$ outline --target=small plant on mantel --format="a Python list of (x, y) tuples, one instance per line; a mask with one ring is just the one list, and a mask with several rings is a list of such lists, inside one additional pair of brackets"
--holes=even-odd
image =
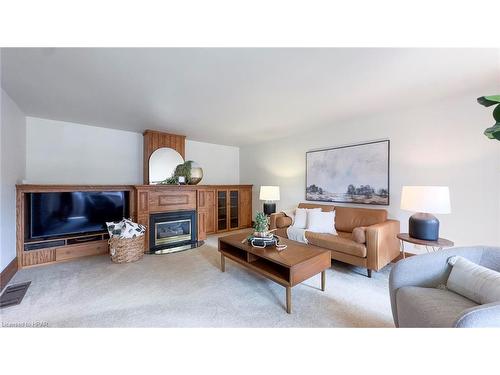
[(255, 232), (254, 235), (257, 236), (262, 237), (266, 237), (268, 234), (268, 218), (263, 212), (259, 212), (256, 214), (254, 228)]
[(189, 183), (191, 178), (191, 170), (193, 161), (189, 160), (181, 164), (177, 165), (177, 166), (172, 176), (166, 179), (159, 184), (179, 184), (179, 177), (185, 177), (185, 183)]
[(174, 177), (178, 177), (183, 176), (185, 177), (186, 183), (189, 183), (191, 178), (191, 170), (193, 161), (192, 160), (188, 160), (183, 163), (184, 164), (179, 164), (176, 168), (174, 172)]
[(165, 179), (165, 180), (160, 182), (160, 184), (167, 184), (171, 185), (174, 184), (178, 184), (178, 177), (174, 176), (172, 176)]

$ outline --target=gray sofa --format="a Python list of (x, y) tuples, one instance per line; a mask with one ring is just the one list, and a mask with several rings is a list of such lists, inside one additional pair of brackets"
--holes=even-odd
[(500, 327), (500, 301), (483, 305), (478, 304), (464, 297), (443, 288), (451, 271), (447, 261), (452, 255), (459, 255), (475, 263), (500, 272), (500, 247), (482, 247), (470, 247), (454, 248), (429, 254), (415, 256), (402, 260), (395, 264), (390, 273), (389, 286), (392, 311), (396, 327)]

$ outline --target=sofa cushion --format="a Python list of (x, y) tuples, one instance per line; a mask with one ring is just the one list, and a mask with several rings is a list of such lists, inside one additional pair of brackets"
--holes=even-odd
[(354, 228), (359, 227), (372, 225), (385, 222), (387, 219), (387, 211), (383, 209), (368, 209), (362, 208), (340, 207), (338, 206), (335, 208), (336, 212), (336, 222), (335, 222), (337, 231), (352, 232)]
[(364, 258), (367, 254), (366, 246), (358, 243), (349, 238), (346, 238), (342, 235), (336, 235), (320, 233), (317, 233), (306, 231), (306, 238), (310, 244), (320, 247), (336, 251), (355, 256)]
[(292, 218), (291, 218), (287, 216), (281, 216), (276, 218), (276, 227), (279, 228), (284, 228), (289, 226), (292, 225)]
[(402, 327), (453, 327), (454, 323), (464, 310), (478, 305), (474, 302), (451, 291), (440, 289), (409, 286), (398, 289), (396, 295), (396, 302), (399, 326)]
[(363, 244), (367, 243), (366, 242), (366, 232), (365, 234), (366, 227), (357, 227), (353, 229), (352, 234), (352, 238), (355, 242)]

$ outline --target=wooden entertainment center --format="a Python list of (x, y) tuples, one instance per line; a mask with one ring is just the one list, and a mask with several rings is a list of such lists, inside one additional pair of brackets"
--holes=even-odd
[[(94, 234), (53, 238), (45, 240), (25, 241), (26, 209), (26, 194), (44, 192), (108, 191), (125, 191), (129, 192), (130, 217), (149, 228), (149, 215), (155, 213), (188, 210), (195, 210), (197, 215), (197, 237), (199, 242), (205, 240), (208, 234), (218, 233), (250, 227), (252, 220), (252, 185), (139, 185), (135, 186), (125, 185), (17, 185), (17, 203), (16, 234), (18, 267), (22, 268), (36, 265), (63, 261), (84, 256), (104, 254), (108, 252), (108, 238), (105, 232)], [(43, 246), (53, 244), (53, 246), (26, 251), (24, 246), (39, 244)], [(145, 250), (149, 251), (149, 236), (147, 232), (145, 236)]]
[[(146, 226), (148, 232), (150, 214), (178, 211), (196, 211), (197, 226), (197, 241), (206, 240), (206, 235), (252, 227), (252, 185), (145, 185), (17, 185), (16, 216), (16, 245), (18, 269), (43, 264), (48, 264), (86, 256), (104, 254), (108, 252), (108, 234), (104, 232), (35, 240), (27, 240), (26, 232), (27, 214), (27, 195), (31, 193), (58, 192), (128, 191), (128, 203), (130, 219)], [(148, 130), (144, 134), (144, 172), (146, 181), (148, 157), (155, 149), (162, 147), (169, 147), (175, 149), (184, 157), (184, 145), (185, 137)], [(145, 236), (145, 252), (149, 252), (149, 232)]]
[[(134, 199), (135, 195), (133, 186), (127, 185), (16, 185), (17, 192), (16, 199), (16, 248), (18, 264), (18, 268), (22, 268), (41, 264), (58, 262), (84, 256), (104, 254), (108, 251), (106, 232), (99, 233), (88, 235), (76, 236), (72, 236), (27, 242), (25, 241), (27, 208), (26, 205), (26, 195), (30, 193), (52, 192), (97, 191), (128, 191), (130, 200), (129, 204), (131, 217), (135, 217), (134, 206), (135, 208)], [(25, 246), (38, 244), (43, 247), (42, 249), (25, 251)], [(87, 241), (91, 236), (92, 240)]]

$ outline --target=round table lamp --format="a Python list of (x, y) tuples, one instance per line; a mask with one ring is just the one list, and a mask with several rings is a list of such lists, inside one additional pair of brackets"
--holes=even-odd
[(259, 199), (265, 201), (263, 208), (266, 215), (270, 215), (276, 212), (276, 205), (274, 201), (280, 201), (280, 193), (279, 186), (260, 186), (260, 192)]
[(451, 212), (449, 189), (447, 186), (403, 186), (401, 200), (401, 209), (409, 211), (416, 212), (409, 219), (409, 235), (414, 238), (424, 240), (433, 241), (437, 241), (439, 237), (439, 220), (432, 214), (447, 214)]

